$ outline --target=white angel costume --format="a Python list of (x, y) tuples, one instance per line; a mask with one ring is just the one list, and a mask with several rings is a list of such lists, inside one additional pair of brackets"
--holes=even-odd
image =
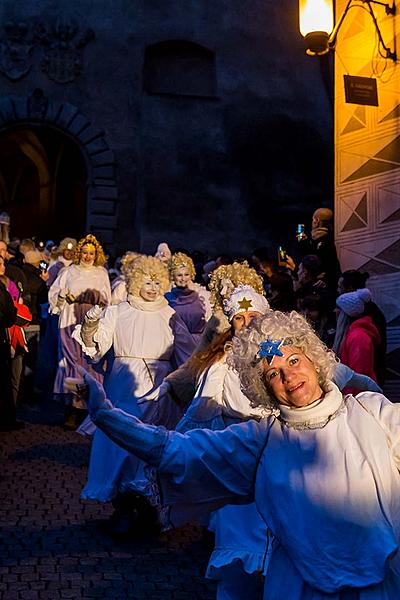
[(171, 505), (171, 517), (183, 517), (185, 507), (187, 517), (233, 502), (246, 503), (254, 498), (258, 509), (274, 538), (264, 586), (264, 600), (398, 600), (400, 596), (400, 557), (398, 549), (400, 529), (400, 406), (392, 403), (381, 394), (369, 392), (344, 397), (334, 384), (327, 382), (324, 397), (303, 408), (292, 408), (281, 405), (267, 418), (231, 426), (222, 431), (194, 430), (184, 435), (139, 423), (137, 419), (115, 409), (96, 391), (89, 401), (95, 423), (116, 442), (158, 467), (165, 502)]
[[(165, 396), (162, 403), (158, 401), (158, 390), (165, 376), (172, 370), (188, 359), (194, 348), (194, 341), (183, 322), (162, 296), (153, 302), (148, 302), (138, 297), (129, 296), (129, 301), (108, 307), (103, 311), (97, 331), (94, 335), (95, 347), (86, 347), (81, 337), (81, 327), (77, 326), (73, 336), (83, 347), (84, 352), (94, 361), (99, 361), (112, 347), (113, 357), (111, 369), (106, 378), (105, 386), (109, 397), (115, 406), (148, 422), (174, 427), (181, 414), (174, 402)], [(113, 443), (100, 431), (96, 431), (93, 441), (89, 468), (88, 481), (82, 493), (83, 498), (107, 502), (113, 499), (118, 492), (124, 492), (133, 488), (140, 461)]]
[[(53, 314), (59, 314), (60, 350), (59, 362), (54, 389), (54, 393), (64, 393), (64, 377), (77, 377), (76, 366), (82, 365), (93, 373), (97, 378), (101, 378), (100, 374), (95, 374), (90, 365), (84, 358), (80, 346), (71, 337), (76, 324), (81, 322), (86, 312), (94, 305), (100, 303), (109, 304), (111, 297), (111, 291), (107, 270), (100, 266), (85, 266), (81, 264), (77, 265), (73, 264), (63, 269), (49, 289), (49, 312)], [(68, 304), (65, 298), (67, 293), (76, 300)], [(64, 300), (60, 304), (60, 296)]]

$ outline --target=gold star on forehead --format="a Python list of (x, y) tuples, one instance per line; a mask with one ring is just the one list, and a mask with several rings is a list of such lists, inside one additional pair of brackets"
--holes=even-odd
[(243, 299), (238, 302), (240, 308), (246, 311), (250, 308), (252, 307), (252, 301), (247, 299), (244, 297)]

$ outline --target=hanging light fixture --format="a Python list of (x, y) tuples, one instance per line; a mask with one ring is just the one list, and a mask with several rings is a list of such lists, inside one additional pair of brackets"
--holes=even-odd
[(385, 57), (396, 61), (397, 56), (395, 50), (391, 50), (384, 42), (372, 5), (375, 4), (384, 7), (387, 15), (396, 15), (395, 1), (392, 5), (376, 0), (349, 0), (339, 20), (334, 25), (334, 13), (333, 0), (299, 0), (299, 11), (300, 31), (306, 42), (306, 52), (310, 55), (321, 55), (325, 54), (335, 47), (338, 33), (341, 26), (352, 4), (361, 7), (366, 8), (370, 14), (377, 32), (381, 47), (385, 52)]
[(307, 54), (312, 55), (321, 55), (329, 52), (329, 37), (334, 27), (334, 15), (333, 4), (331, 0), (300, 0), (299, 12), (300, 22), (300, 31), (307, 43)]

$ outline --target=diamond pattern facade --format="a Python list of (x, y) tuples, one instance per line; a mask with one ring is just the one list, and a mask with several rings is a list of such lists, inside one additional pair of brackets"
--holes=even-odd
[[(377, 51), (375, 32), (371, 18), (360, 8), (355, 8), (347, 15), (339, 36), (336, 53), (340, 55), (335, 62), (335, 231), (338, 252), (343, 270), (355, 268), (368, 271), (370, 275), (368, 283), (375, 300), (384, 312), (388, 323), (388, 360), (386, 393), (391, 400), (400, 401), (400, 162), (400, 106), (399, 102), (400, 76), (400, 65), (380, 57)], [(345, 104), (343, 77), (344, 73), (377, 78), (379, 106), (375, 107)], [(388, 17), (382, 7), (375, 6), (375, 13), (385, 41), (390, 47), (394, 47), (394, 32), (400, 28), (400, 16)], [(340, 16), (347, 2), (344, 0), (337, 0), (336, 11)]]

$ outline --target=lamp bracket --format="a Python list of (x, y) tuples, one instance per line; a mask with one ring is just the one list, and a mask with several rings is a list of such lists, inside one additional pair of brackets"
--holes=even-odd
[[(385, 44), (375, 14), (371, 5), (376, 4), (385, 7), (385, 11), (387, 15), (396, 15), (396, 10), (395, 1), (393, 0), (393, 4), (391, 6), (389, 3), (381, 2), (378, 0), (359, 0), (357, 1), (367, 5), (381, 44), (386, 53), (386, 58), (396, 61), (397, 59), (396, 49), (392, 50)], [(353, 0), (349, 0), (339, 20), (335, 26), (329, 38), (328, 45), (329, 49), (334, 49), (337, 40), (337, 36), (343, 22), (352, 4)]]

